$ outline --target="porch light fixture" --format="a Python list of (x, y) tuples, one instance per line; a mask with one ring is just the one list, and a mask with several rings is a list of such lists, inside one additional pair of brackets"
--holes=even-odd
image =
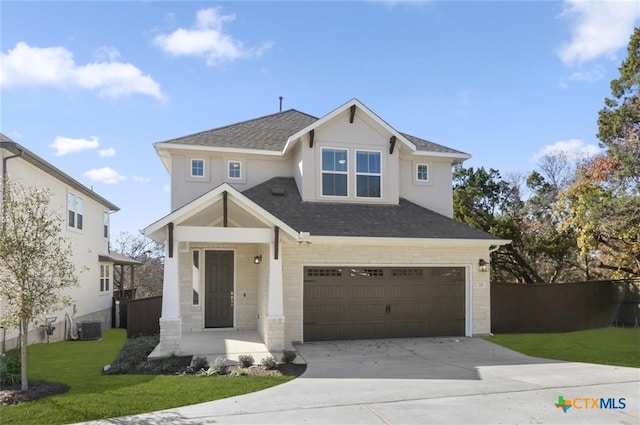
[(479, 266), (479, 271), (483, 272), (487, 272), (488, 270), (489, 263), (483, 259), (480, 259), (478, 264)]
[(262, 256), (261, 254), (256, 256), (255, 255), (253, 262), (254, 260), (254, 264), (260, 264), (262, 260)]

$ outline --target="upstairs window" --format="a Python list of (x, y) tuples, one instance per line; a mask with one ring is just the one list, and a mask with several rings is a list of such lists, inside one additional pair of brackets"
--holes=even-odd
[(109, 238), (109, 213), (105, 211), (104, 213), (103, 211), (103, 237), (107, 239)]
[(79, 197), (72, 193), (68, 193), (68, 226), (79, 230), (83, 230), (83, 200)]
[(416, 167), (416, 181), (421, 182), (428, 182), (429, 180), (429, 169), (428, 164), (417, 164)]
[(381, 153), (377, 151), (356, 151), (356, 197), (373, 198), (381, 198)]
[(100, 292), (109, 292), (110, 289), (111, 271), (110, 265), (106, 264), (101, 264), (100, 267)]
[(202, 159), (191, 159), (190, 176), (193, 177), (204, 177), (205, 173), (204, 168), (205, 161)]
[(347, 197), (348, 166), (348, 151), (345, 149), (334, 149), (322, 148), (322, 195), (326, 196)]
[(239, 161), (230, 160), (232, 161), (228, 161), (228, 177), (231, 179), (242, 179), (241, 162)]

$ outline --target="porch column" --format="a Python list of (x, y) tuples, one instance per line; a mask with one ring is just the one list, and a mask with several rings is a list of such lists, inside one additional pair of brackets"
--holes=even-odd
[(282, 256), (278, 254), (278, 259), (275, 258), (275, 250), (277, 247), (274, 242), (270, 242), (269, 247), (269, 275), (267, 305), (266, 332), (263, 336), (267, 347), (270, 351), (276, 351), (285, 349), (285, 321), (283, 305), (283, 287)]
[[(154, 354), (160, 357), (167, 356), (171, 353), (180, 353), (181, 327), (181, 322), (179, 292), (178, 251), (178, 244), (176, 240), (171, 243), (167, 240), (165, 244), (166, 250), (165, 254), (162, 307), (162, 315), (160, 319), (160, 343)], [(170, 248), (173, 252), (169, 252)]]

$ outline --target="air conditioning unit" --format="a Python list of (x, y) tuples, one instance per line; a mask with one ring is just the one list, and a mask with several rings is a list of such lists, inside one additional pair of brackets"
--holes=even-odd
[(78, 340), (96, 340), (101, 338), (102, 334), (101, 325), (101, 321), (93, 321), (91, 322), (87, 321), (78, 323), (77, 328), (78, 336)]

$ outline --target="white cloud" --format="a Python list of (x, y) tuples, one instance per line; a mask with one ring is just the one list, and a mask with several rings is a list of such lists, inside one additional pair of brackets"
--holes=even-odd
[(236, 19), (234, 14), (222, 15), (219, 7), (199, 10), (196, 15), (196, 21), (192, 29), (180, 28), (168, 34), (160, 34), (154, 38), (153, 43), (165, 51), (176, 56), (192, 56), (205, 58), (208, 66), (214, 66), (227, 61), (232, 61), (243, 58), (258, 57), (271, 47), (273, 43), (264, 43), (260, 47), (246, 48), (243, 43), (224, 31), (223, 25)]
[(573, 81), (592, 83), (596, 82), (600, 80), (604, 77), (604, 71), (602, 66), (597, 66), (589, 70), (581, 70), (573, 72), (568, 78), (568, 80)]
[[(43, 85), (57, 87), (74, 87), (91, 90), (98, 90), (100, 97), (119, 97), (124, 95), (137, 94), (148, 95), (160, 100), (164, 99), (159, 84), (132, 64), (113, 61), (96, 62), (83, 65), (76, 64), (70, 51), (62, 47), (32, 47), (23, 42), (18, 42), (14, 48), (5, 53), (0, 52), (0, 87)], [(113, 50), (105, 50), (102, 54), (113, 60), (120, 54)]]
[(617, 51), (628, 44), (630, 35), (633, 33), (636, 22), (640, 17), (640, 7), (637, 0), (620, 0), (612, 1), (592, 0), (588, 1), (582, 0), (565, 0), (563, 12), (560, 17), (571, 21), (571, 41), (565, 44), (558, 50), (557, 54), (565, 65), (579, 65), (603, 57), (614, 59)]
[(116, 150), (113, 148), (106, 148), (108, 149), (103, 149), (98, 152), (98, 154), (102, 157), (112, 157), (116, 155)]
[(146, 177), (138, 176), (134, 175), (133, 177), (132, 175), (132, 180), (139, 183), (147, 183), (151, 181), (151, 179), (150, 177)]
[(83, 174), (92, 181), (96, 182), (100, 182), (106, 184), (116, 184), (122, 181), (126, 180), (126, 177), (121, 175), (116, 171), (108, 167), (105, 167), (97, 169), (90, 169)]
[(568, 139), (570, 140), (557, 141), (552, 144), (545, 146), (533, 155), (532, 159), (534, 162), (547, 155), (552, 155), (556, 153), (563, 153), (570, 160), (577, 160), (590, 157), (596, 155), (601, 152), (601, 148), (597, 145), (591, 144), (587, 144), (580, 139)]
[(102, 46), (95, 50), (94, 56), (99, 60), (114, 61), (120, 57), (120, 53), (115, 47), (109, 46)]
[(79, 138), (72, 138), (60, 136), (57, 136), (49, 147), (54, 148), (56, 151), (55, 156), (63, 156), (72, 153), (80, 152), (84, 150), (97, 149), (99, 144), (98, 138), (94, 136), (89, 139)]

